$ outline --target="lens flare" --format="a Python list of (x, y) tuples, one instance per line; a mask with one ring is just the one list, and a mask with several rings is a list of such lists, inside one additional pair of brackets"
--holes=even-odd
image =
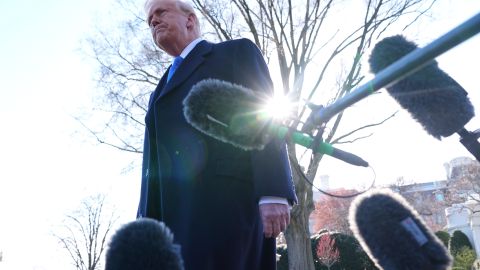
[(279, 120), (288, 118), (291, 115), (294, 105), (290, 100), (288, 97), (284, 96), (275, 95), (272, 99), (268, 101), (264, 108), (265, 111), (269, 116)]

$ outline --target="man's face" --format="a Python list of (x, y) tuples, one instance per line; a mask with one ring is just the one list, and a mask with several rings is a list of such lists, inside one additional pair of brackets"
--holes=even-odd
[(188, 15), (186, 14), (178, 8), (174, 0), (152, 0), (147, 8), (147, 22), (151, 30), (152, 36), (157, 46), (172, 55), (175, 55), (178, 49), (182, 50), (188, 36), (187, 25)]

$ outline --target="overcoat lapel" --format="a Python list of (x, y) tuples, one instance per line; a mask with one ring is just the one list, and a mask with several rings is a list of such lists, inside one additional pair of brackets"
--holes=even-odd
[(183, 61), (169, 81), (165, 85), (156, 101), (174, 89), (191, 75), (204, 61), (206, 55), (210, 52), (212, 48), (212, 44), (205, 41), (201, 41), (189, 54), (184, 61)]
[(158, 83), (156, 88), (154, 92), (153, 93), (154, 97), (150, 99), (148, 106), (150, 109), (154, 102), (159, 98), (163, 88), (164, 88), (166, 83), (167, 77), (170, 68), (170, 66), (160, 80), (160, 82)]

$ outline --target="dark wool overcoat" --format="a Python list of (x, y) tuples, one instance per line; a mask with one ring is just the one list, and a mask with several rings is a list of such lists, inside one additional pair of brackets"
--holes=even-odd
[(269, 143), (263, 151), (246, 151), (212, 138), (200, 132), (187, 123), (184, 116), (182, 102), (193, 86), (200, 81), (209, 78), (219, 79), (242, 85), (256, 91), (273, 91), (272, 82), (265, 62), (257, 46), (246, 38), (214, 44), (204, 41), (199, 42), (183, 61), (169, 82), (165, 73), (151, 97), (146, 118), (146, 125), (141, 190), (138, 217), (150, 217), (164, 222), (172, 230), (176, 244), (180, 244), (186, 270), (264, 270), (275, 269), (275, 239), (264, 239), (258, 207), (259, 199), (263, 196), (274, 196), (286, 198), (292, 203), (296, 200), (284, 142), (274, 141)]

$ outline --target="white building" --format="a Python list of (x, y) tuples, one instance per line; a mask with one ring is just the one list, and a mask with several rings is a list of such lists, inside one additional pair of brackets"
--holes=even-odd
[(467, 236), (475, 250), (477, 257), (480, 257), (480, 211), (480, 204), (475, 201), (469, 201), (462, 204), (457, 204), (450, 207), (445, 210), (447, 221), (447, 230), (450, 235), (452, 235), (454, 231), (458, 230), (463, 232)]
[[(447, 224), (446, 229), (450, 235), (457, 230), (462, 231), (467, 236), (475, 250), (477, 257), (480, 257), (480, 205), (477, 200), (469, 200), (463, 203), (453, 205), (445, 209)], [(465, 170), (466, 167), (473, 165), (478, 167), (478, 161), (464, 157), (457, 158), (444, 165), (447, 171), (447, 177), (448, 181), (454, 181), (460, 177)]]

